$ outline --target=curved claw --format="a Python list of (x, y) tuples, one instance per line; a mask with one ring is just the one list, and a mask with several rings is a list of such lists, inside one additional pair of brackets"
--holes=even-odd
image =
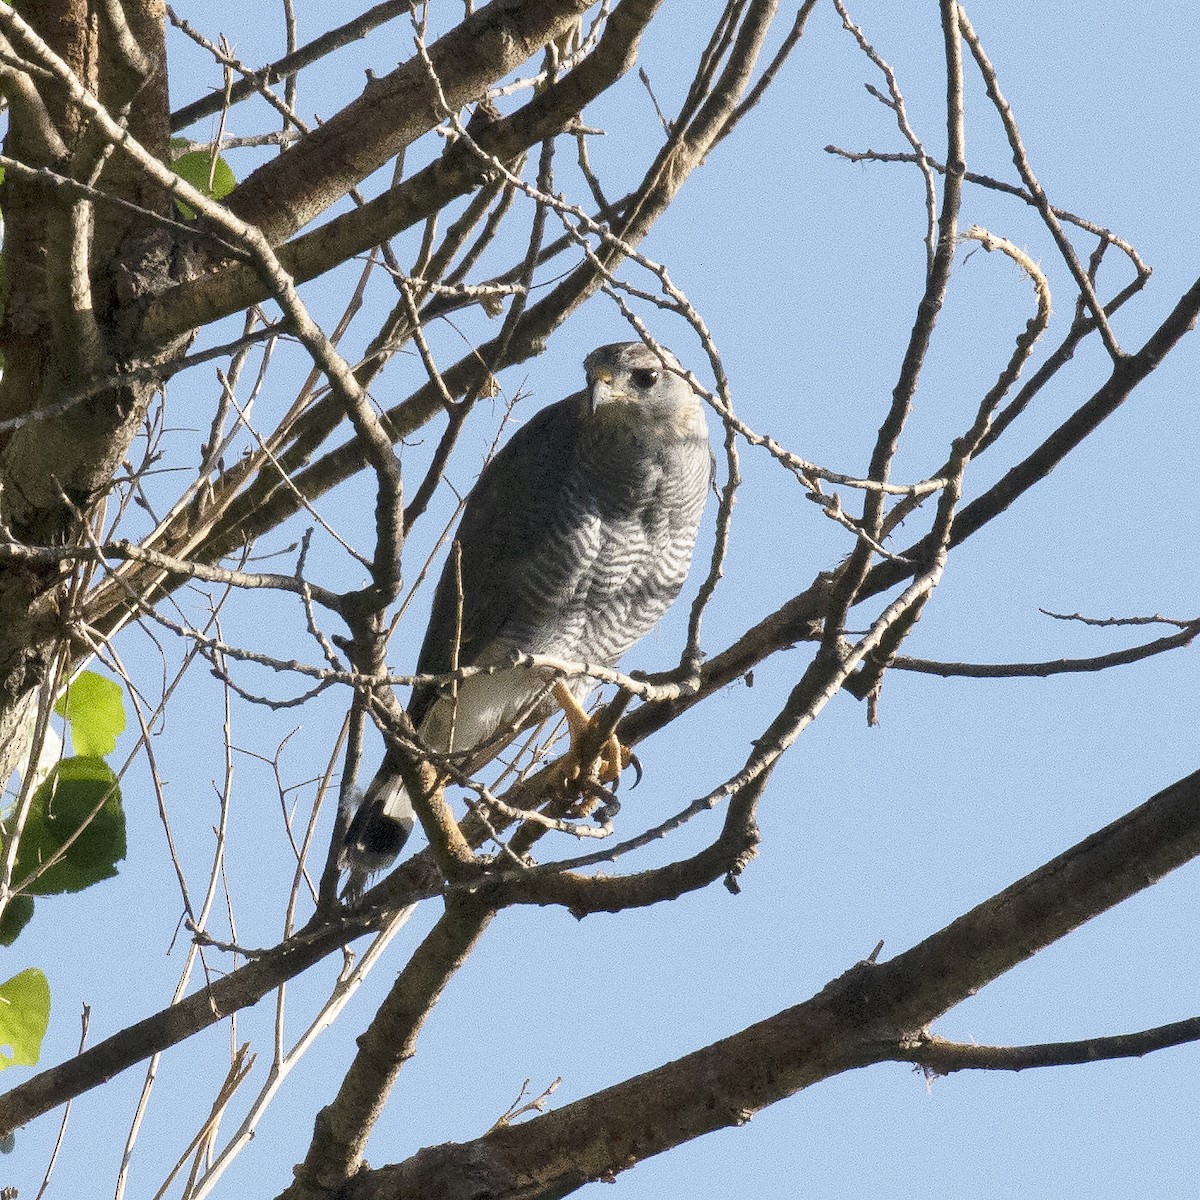
[(628, 757), (627, 766), (632, 767), (635, 773), (634, 781), (631, 785), (631, 789), (637, 787), (641, 782), (644, 774), (642, 765), (637, 755), (631, 749), (627, 749)]

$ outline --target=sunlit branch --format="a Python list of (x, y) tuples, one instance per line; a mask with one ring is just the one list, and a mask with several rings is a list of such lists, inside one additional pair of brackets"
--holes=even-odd
[(969, 47), (984, 81), (989, 96), (1000, 117), (1008, 139), (1017, 171), (1086, 301), (1087, 306), (1098, 327), (1104, 345), (1115, 362), (1119, 362), (1124, 355), (1109, 324), (1105, 311), (1096, 294), (1091, 280), (1081, 265), (1029, 163), (1013, 113), (999, 87), (997, 75), (963, 8), (958, 6), (961, 33)]
[(919, 1036), (907, 1045), (901, 1045), (890, 1057), (897, 1061), (913, 1062), (931, 1075), (946, 1075), (963, 1070), (996, 1070), (1019, 1071), (1035, 1068), (1078, 1065), (1146, 1055), (1160, 1050), (1200, 1040), (1200, 1016), (1133, 1033), (1103, 1036), (1071, 1041), (1019, 1046), (991, 1046), (955, 1042), (929, 1034)]
[(413, 1056), (418, 1035), (446, 985), (471, 952), (495, 914), (466, 896), (448, 897), (445, 912), (410, 957), (364, 1033), (358, 1038), (358, 1050), (333, 1100), (317, 1115), (312, 1141), (303, 1162), (297, 1166), (295, 1180), (281, 1195), (280, 1200), (322, 1200), (341, 1187), (360, 1167), (364, 1150), (402, 1067)]
[[(941, 18), (946, 68), (945, 114), (947, 134), (947, 166), (933, 258), (911, 330), (890, 405), (876, 437), (867, 474), (873, 480), (886, 483), (911, 407), (923, 366), (948, 289), (957, 242), (962, 175), (966, 168), (962, 60), (956, 0), (940, 0)], [(824, 654), (835, 654), (849, 611), (858, 598), (869, 571), (873, 553), (871, 542), (860, 539), (836, 577), (825, 622), (822, 647)], [(864, 496), (861, 524), (868, 537), (876, 542), (880, 541), (885, 517), (884, 496), (868, 491)]]
[[(343, 1194), (350, 1200), (426, 1194), (435, 1180), (455, 1179), (469, 1167), (473, 1183), (494, 1195), (566, 1195), (592, 1180), (609, 1179), (634, 1164), (717, 1129), (742, 1124), (767, 1105), (841, 1072), (899, 1058), (920, 1045), (929, 1023), (1009, 969), (1093, 917), (1148, 886), (1200, 852), (1200, 777), (1197, 773), (1177, 783), (900, 955), (883, 963), (863, 962), (835, 979), (811, 999), (686, 1056), (525, 1122), (496, 1129), (474, 1141), (428, 1148), (404, 1162), (357, 1175)], [(1164, 1044), (1197, 1036), (1192, 1022), (1160, 1034)], [(1155, 1031), (1147, 1031), (1143, 1045), (1150, 1050)]]
[(1200, 619), (1186, 624), (1178, 632), (1135, 647), (1084, 658), (1063, 658), (1038, 662), (1014, 663), (993, 663), (941, 662), (898, 656), (892, 664), (899, 669), (942, 677), (989, 678), (1046, 678), (1054, 675), (1096, 672), (1141, 661), (1159, 654), (1190, 645), (1200, 633)]
[[(354, 41), (364, 37), (375, 28), (398, 16), (407, 14), (411, 7), (410, 0), (385, 0), (352, 20), (316, 38), (298, 49), (251, 73), (249, 77), (234, 84), (230, 91), (229, 102), (236, 104), (256, 93), (259, 89), (290, 77), (308, 65)], [(180, 108), (171, 117), (172, 132), (183, 129), (205, 117), (217, 113), (225, 102), (224, 94), (215, 92)]]

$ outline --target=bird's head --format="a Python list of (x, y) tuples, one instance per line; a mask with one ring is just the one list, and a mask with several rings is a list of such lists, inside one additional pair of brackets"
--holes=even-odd
[[(703, 426), (703, 410), (698, 399), (684, 380), (664, 365), (663, 358), (639, 341), (604, 345), (590, 353), (584, 361), (589, 414), (594, 416), (607, 410), (613, 413), (623, 412), (640, 420), (665, 420), (688, 427)], [(664, 350), (663, 355), (672, 366), (680, 366), (672, 354)]]

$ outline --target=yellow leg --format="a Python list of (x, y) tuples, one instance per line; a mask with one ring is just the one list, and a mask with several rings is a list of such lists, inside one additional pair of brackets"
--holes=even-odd
[[(572, 780), (580, 778), (588, 764), (581, 761), (579, 748), (585, 735), (593, 726), (593, 722), (564, 683), (559, 679), (553, 686), (553, 695), (563, 711), (568, 725), (570, 742), (569, 763), (571, 769), (568, 778)], [(606, 741), (598, 753), (598, 781), (603, 784), (618, 780), (622, 770), (630, 764), (631, 753), (613, 733)]]

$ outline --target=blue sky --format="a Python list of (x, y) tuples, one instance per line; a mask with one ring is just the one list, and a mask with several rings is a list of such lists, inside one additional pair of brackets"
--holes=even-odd
[[(890, 674), (874, 730), (850, 696), (838, 696), (777, 769), (761, 808), (763, 844), (735, 899), (718, 886), (650, 910), (577, 921), (559, 910), (505, 911), (442, 999), (372, 1141), (371, 1162), (399, 1161), (423, 1145), (482, 1134), (529, 1080), (535, 1091), (561, 1076), (554, 1103), (568, 1102), (804, 1000), (884, 939), (884, 957), (901, 951), (1195, 767), (1196, 654), (1185, 651), (1101, 675), (995, 682)], [(891, 116), (862, 86), (882, 82), (826, 3), (760, 110), (700, 168), (642, 249), (664, 263), (715, 333), (743, 419), (810, 459), (851, 474), (863, 471), (896, 375), (923, 278), (923, 195), (914, 167), (847, 164), (823, 148), (903, 150)], [(966, 1073), (933, 1082), (899, 1064), (833, 1078), (729, 1130), (642, 1165), (590, 1193), (626, 1200), (660, 1197), (1178, 1197), (1194, 1194), (1196, 1047), (1127, 1062), (1009, 1074)], [(960, 550), (906, 649), (918, 657), (997, 662), (1104, 653), (1137, 638), (1047, 619), (1039, 608), (1100, 616), (1195, 615), (1196, 345), (1192, 339), (1043, 485)], [(1090, 5), (1086, 13), (1051, 0), (1031, 6), (981, 2), (968, 7), (1021, 125), (1032, 164), (1053, 202), (1112, 229), (1135, 245), (1156, 273), (1114, 324), (1124, 346), (1134, 350), (1194, 278), (1200, 261), (1191, 227), (1200, 132), (1190, 118), (1197, 40), (1184, 5)], [(1193, 864), (1011, 972), (938, 1022), (934, 1031), (959, 1040), (1014, 1044), (1123, 1032), (1195, 1015), (1197, 875)], [(182, 962), (178, 897), (142, 768), (126, 778), (131, 854), (120, 878), (79, 896), (48, 900), (7, 960), (46, 967), (56, 1002), (44, 1060), (57, 1062), (77, 1041), (79, 1004), (91, 1005), (93, 1040), (163, 1006)], [(1032, 307), (1029, 284), (1006, 259), (963, 248), (896, 472), (903, 479), (929, 473), (995, 376)], [(704, 646), (712, 653), (848, 552), (848, 540), (765, 455), (747, 449), (727, 575), (707, 615)], [(663, 819), (736, 769), (808, 660), (802, 647), (778, 657), (639, 749), (647, 780), (624, 800), (622, 834)], [(272, 1194), (285, 1184), (379, 997), (435, 913), (419, 911), (341, 1019), (300, 1065), (215, 1194)], [(272, 1015), (268, 1002), (165, 1056), (130, 1178), (130, 1196), (150, 1196), (192, 1135), (227, 1068), (229, 1043), (254, 1037), (266, 1068)], [(260, 761), (237, 755), (228, 870), (243, 944), (275, 942), (290, 873), (272, 775)], [(211, 846), (222, 760), (220, 688), (195, 671), (184, 704), (155, 745), (177, 832), (198, 877)], [(936, 7), (863, 2), (850, 11), (898, 74), (913, 123), (935, 158), (944, 155), (943, 72)], [(143, 1073), (138, 1069), (77, 1102), (53, 1185), (62, 1196), (108, 1193)], [(599, 296), (553, 338), (546, 354), (500, 380), (531, 392), (518, 417), (577, 388), (586, 351), (628, 335), (619, 312)], [(334, 697), (298, 713), (233, 706), (234, 742), (261, 755), (299, 725), (281, 762), (290, 783), (322, 771), (340, 714)], [(641, 170), (658, 135), (646, 92), (632, 75), (586, 117), (609, 132), (591, 150), (614, 195)], [(1089, 344), (967, 481), (975, 495), (1080, 403), (1106, 374), (1100, 348)], [(1017, 202), (968, 187), (959, 227), (979, 223), (1023, 246), (1050, 276), (1060, 336), (1075, 298), (1037, 216)], [(641, 57), (665, 110), (678, 103), (700, 43), (695, 6), (668, 3)], [(360, 65), (385, 71), (409, 50), (401, 25), (348, 55), (353, 65), (301, 84), (301, 111), (328, 115), (361, 87)], [(304, 626), (293, 606), (255, 595), (228, 611), (229, 639), (295, 646)], [(1014, 179), (998, 121), (968, 67), (967, 158), (972, 171)], [(241, 5), (181, 9), (211, 34), (224, 29), (248, 62), (280, 53), (274, 19), (247, 23)], [(216, 389), (211, 373), (172, 382), (169, 401), (179, 447), (206, 429)], [(44, 1117), (0, 1164), (0, 1179), (34, 1195), (57, 1127)], [(369, 536), (369, 490), (358, 481), (326, 497), (321, 512), (361, 543)], [(684, 601), (624, 664), (652, 670), (679, 654)], [(450, 476), (468, 488), (500, 415), (485, 403)], [(304, 368), (300, 352), (284, 348), (258, 419), (287, 404)], [(706, 379), (704, 358), (685, 325), (649, 310), (654, 333)], [(197, 55), (184, 50), (171, 83), (180, 103), (218, 82)], [(147, 638), (131, 630), (118, 645), (135, 675), (151, 682), (160, 668)], [(295, 1030), (337, 968), (328, 964), (288, 992)], [(421, 376), (412, 358), (395, 361), (374, 392), (393, 403)], [(320, 546), (315, 563), (332, 587), (353, 584), (347, 560)], [(396, 636), (393, 665), (410, 667), (422, 627), (415, 619)], [(305, 293), (322, 319), (345, 300), (341, 281)], [(329, 11), (299, 3), (302, 40), (322, 30)], [(462, 351), (459, 330), (431, 331), (443, 362)], [(717, 828), (698, 822), (669, 851), (678, 858)], [(410, 580), (437, 531), (434, 520), (413, 539)], [(405, 472), (416, 478), (432, 442), (404, 448)], [(1106, 296), (1128, 278), (1114, 260), (1100, 280)], [(231, 130), (247, 133), (262, 117), (248, 106)], [(381, 282), (367, 303), (391, 303)]]

